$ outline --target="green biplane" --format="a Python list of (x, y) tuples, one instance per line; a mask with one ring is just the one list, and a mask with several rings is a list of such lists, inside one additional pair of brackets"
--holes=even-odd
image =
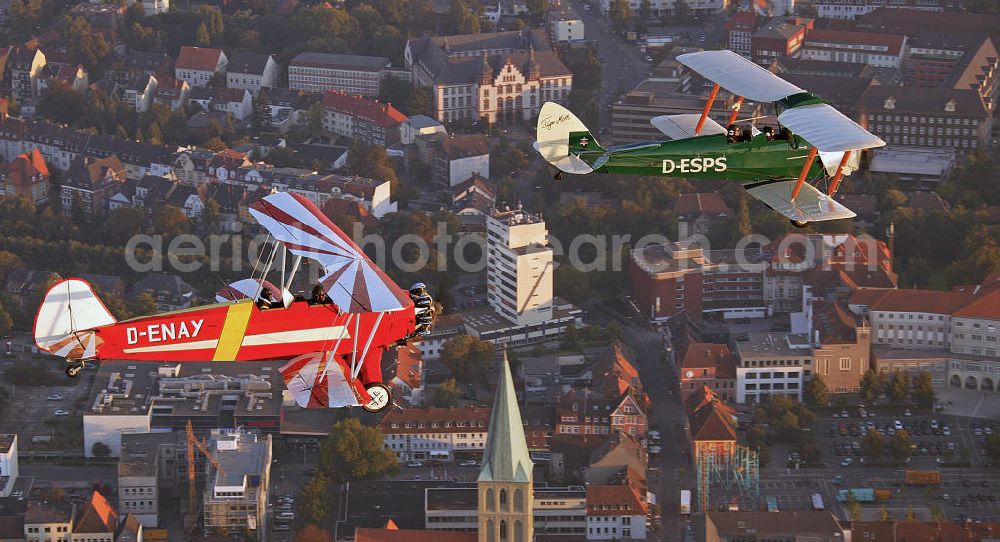
[[(677, 57), (678, 61), (715, 83), (702, 114), (661, 115), (652, 119), (651, 124), (671, 139), (607, 147), (601, 146), (583, 123), (567, 109), (553, 102), (545, 103), (540, 112), (536, 129), (536, 148), (548, 162), (563, 172), (578, 174), (597, 172), (704, 179), (724, 179), (741, 183), (748, 193), (791, 220), (796, 227), (803, 227), (812, 222), (855, 217), (855, 213), (833, 199), (842, 178), (858, 168), (860, 151), (885, 145), (881, 139), (873, 135), (815, 95), (789, 83), (732, 51), (720, 50), (684, 54)], [(777, 113), (778, 129), (770, 133), (751, 127), (746, 137), (729, 131), (708, 116), (720, 87), (732, 92), (736, 97), (728, 125), (738, 124), (737, 115), (744, 99), (773, 104)], [(815, 186), (821, 181), (827, 181), (827, 192), (822, 192)]]

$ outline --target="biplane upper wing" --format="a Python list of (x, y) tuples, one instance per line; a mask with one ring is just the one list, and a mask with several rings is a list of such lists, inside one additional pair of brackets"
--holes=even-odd
[(679, 62), (725, 89), (752, 101), (769, 102), (777, 102), (786, 97), (804, 92), (804, 90), (778, 77), (764, 68), (730, 50), (714, 50), (682, 54), (676, 58)]
[(400, 310), (413, 304), (409, 296), (373, 262), (367, 257), (359, 246), (327, 217), (310, 201), (299, 194), (282, 192), (269, 195), (254, 203), (250, 208), (251, 215), (277, 240), (283, 243), (293, 254), (312, 259), (323, 266), (324, 274), (320, 280), (332, 300), (345, 312), (378, 312)]
[(778, 115), (779, 122), (803, 138), (822, 152), (839, 152), (868, 149), (884, 146), (885, 142), (878, 137), (872, 134), (828, 104), (822, 103), (815, 103), (789, 108)]

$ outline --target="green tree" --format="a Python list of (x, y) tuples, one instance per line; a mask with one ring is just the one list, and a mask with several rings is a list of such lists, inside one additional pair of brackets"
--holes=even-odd
[(91, 451), (93, 456), (101, 459), (109, 457), (111, 454), (111, 449), (103, 442), (98, 441), (93, 444)]
[(181, 209), (173, 205), (163, 205), (154, 213), (154, 227), (156, 232), (167, 238), (171, 238), (191, 232), (191, 222)]
[(91, 74), (91, 81), (99, 77), (94, 73), (99, 71), (102, 61), (111, 53), (112, 48), (101, 33), (94, 32), (89, 22), (81, 17), (68, 17), (62, 26), (62, 33), (67, 46), (67, 50), (77, 62), (82, 63)]
[(327, 478), (323, 473), (320, 472), (315, 474), (302, 490), (300, 498), (299, 510), (307, 522), (313, 525), (321, 526), (326, 524), (328, 515), (329, 491), (329, 486)]
[(109, 212), (103, 223), (96, 231), (95, 240), (101, 244), (124, 247), (130, 238), (144, 231), (147, 218), (144, 210), (128, 207), (121, 207)]
[(461, 394), (457, 381), (453, 378), (451, 378), (442, 383), (435, 391), (432, 397), (431, 405), (437, 407), (453, 407), (457, 405)]
[(206, 25), (205, 25), (204, 21), (198, 25), (196, 36), (196, 44), (200, 47), (209, 47), (211, 44), (211, 38)]
[(447, 341), (443, 346), (441, 352), (441, 360), (449, 369), (455, 378), (460, 381), (467, 382), (482, 375), (485, 370), (490, 367), (495, 358), (495, 347), (492, 343), (478, 339), (466, 334), (460, 334)]
[(828, 403), (828, 389), (823, 378), (818, 373), (813, 375), (812, 379), (805, 384), (803, 392), (807, 404), (814, 406), (826, 406)]
[(901, 460), (905, 459), (910, 456), (912, 442), (907, 431), (903, 430), (899, 430), (893, 437), (890, 442), (890, 450), (894, 458)]
[(12, 252), (8, 251), (0, 251), (0, 281), (5, 280), (7, 274), (11, 269), (20, 268), (24, 268), (25, 265), (21, 259), (21, 258)]
[(884, 374), (879, 372), (874, 369), (868, 369), (864, 374), (860, 382), (860, 395), (863, 402), (868, 405), (874, 405), (880, 394), (884, 386)]
[(847, 511), (851, 521), (859, 521), (861, 514), (861, 506), (853, 490), (848, 490), (847, 499), (846, 498)]
[(331, 535), (325, 530), (314, 524), (310, 523), (295, 535), (294, 542), (333, 542)]
[(916, 516), (912, 506), (907, 506), (905, 518), (905, 520), (911, 522), (916, 521)]
[(886, 387), (886, 394), (891, 404), (899, 404), (905, 401), (908, 393), (908, 376), (906, 372), (899, 370), (895, 370), (892, 375)]
[(154, 298), (149, 293), (143, 292), (130, 299), (127, 305), (129, 311), (136, 316), (143, 316), (153, 314), (158, 311), (158, 307)]
[(356, 417), (337, 421), (332, 428), (320, 451), (320, 468), (330, 480), (339, 483), (349, 480), (376, 479), (395, 470), (397, 466), (395, 454), (384, 447), (383, 435), (378, 428), (364, 426)]
[(995, 465), (1000, 463), (1000, 432), (987, 436), (985, 441), (984, 450), (991, 463)]
[(635, 29), (639, 34), (645, 34), (647, 30), (647, 22), (652, 16), (652, 5), (650, 0), (641, 0), (640, 7)]
[(882, 457), (884, 448), (884, 439), (881, 433), (875, 430), (870, 430), (867, 431), (862, 443), (862, 449), (866, 457), (873, 459), (878, 459)]
[(454, 34), (478, 34), (480, 31), (480, 18), (464, 0), (452, 0), (449, 12), (449, 17)]
[(885, 504), (880, 507), (880, 521), (887, 522), (891, 520), (891, 516)]
[(917, 374), (911, 383), (912, 389), (912, 398), (918, 405), (924, 408), (928, 408), (932, 407), (936, 399), (936, 394), (934, 389), (932, 376), (929, 371), (924, 370)]
[(683, 23), (689, 21), (691, 10), (686, 0), (675, 0), (672, 12), (671, 13), (674, 23)]
[(50, 85), (42, 94), (37, 107), (38, 113), (43, 116), (56, 122), (70, 124), (75, 123), (80, 116), (84, 108), (85, 99), (81, 94), (60, 80), (51, 80)]
[(14, 327), (13, 317), (11, 315), (1, 303), (0, 305), (0, 336), (6, 336), (11, 333)]
[(621, 36), (628, 28), (633, 16), (631, 9), (627, 0), (612, 0), (609, 10), (609, 15), (614, 31)]

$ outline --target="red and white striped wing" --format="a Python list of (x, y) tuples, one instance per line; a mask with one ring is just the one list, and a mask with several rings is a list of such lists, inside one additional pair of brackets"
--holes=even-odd
[(350, 369), (345, 363), (337, 361), (331, 353), (316, 352), (294, 358), (280, 369), (287, 388), (299, 406), (305, 408), (333, 408), (364, 405), (372, 400), (359, 380), (350, 378)]
[(408, 295), (364, 254), (360, 247), (327, 217), (309, 200), (298, 194), (283, 192), (267, 196), (250, 206), (250, 214), (272, 235), (294, 254), (312, 259), (323, 265), (325, 274), (320, 280), (332, 300), (345, 312), (376, 312), (400, 310), (413, 304)]

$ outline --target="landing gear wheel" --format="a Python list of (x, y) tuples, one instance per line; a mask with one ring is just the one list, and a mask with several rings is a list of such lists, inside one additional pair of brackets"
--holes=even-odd
[(365, 411), (373, 413), (378, 413), (383, 411), (392, 404), (391, 397), (391, 391), (384, 383), (370, 383), (365, 386), (366, 391), (370, 394), (371, 400), (366, 404), (361, 406)]
[(562, 172), (560, 171), (561, 172), (557, 172), (553, 177), (554, 180), (558, 181), (562, 180)]
[(82, 363), (73, 362), (66, 365), (65, 371), (66, 375), (71, 378), (76, 378), (83, 369), (85, 365)]
[(806, 221), (802, 221), (791, 219), (790, 221), (793, 226), (797, 228), (804, 228), (808, 226), (810, 222)]

